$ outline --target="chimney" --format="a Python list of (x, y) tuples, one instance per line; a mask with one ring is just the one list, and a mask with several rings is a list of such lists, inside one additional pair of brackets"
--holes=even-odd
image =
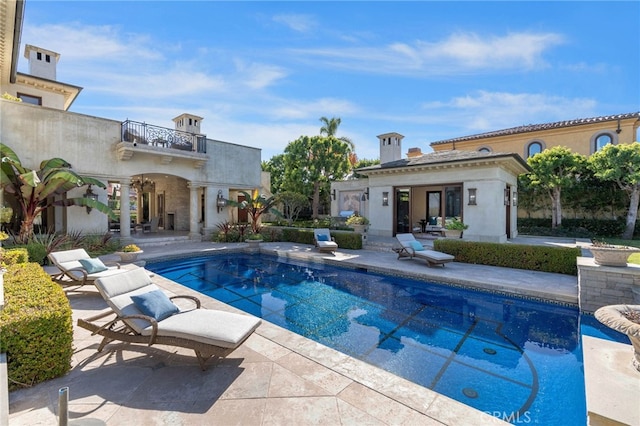
[(379, 140), (380, 146), (380, 163), (383, 164), (401, 159), (401, 142), (404, 136), (394, 132), (388, 133), (377, 136)]
[(27, 44), (25, 47), (24, 56), (29, 62), (29, 75), (54, 81), (56, 80), (56, 71), (57, 61), (59, 60), (60, 54), (55, 52)]
[(419, 157), (417, 156), (422, 156), (422, 153), (420, 148), (419, 147), (415, 147), (413, 148), (409, 148), (407, 155), (408, 158)]

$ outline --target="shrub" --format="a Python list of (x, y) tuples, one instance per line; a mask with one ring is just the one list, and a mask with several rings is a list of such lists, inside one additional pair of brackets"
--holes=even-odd
[(478, 242), (474, 242), (452, 239), (439, 239), (433, 242), (435, 250), (444, 252), (455, 256), (456, 260), (460, 262), (538, 271), (577, 275), (577, 257), (581, 255), (581, 249), (577, 247), (573, 248), (509, 244)]
[[(282, 228), (281, 241), (293, 242), (296, 243), (314, 245), (314, 234), (313, 229), (301, 228)], [(362, 249), (362, 239), (361, 234), (352, 232), (331, 232), (331, 236), (333, 237), (339, 248), (346, 249)]]
[(6, 352), (10, 390), (34, 385), (43, 381), (62, 376), (69, 371), (73, 349), (72, 312), (67, 298), (61, 287), (53, 283), (47, 273), (38, 265), (34, 263), (10, 265), (4, 279), (5, 307), (0, 313), (0, 352)]
[(27, 249), (23, 247), (17, 247), (19, 248), (4, 249), (2, 262), (5, 266), (10, 265), (23, 263), (27, 263), (29, 260), (29, 254)]

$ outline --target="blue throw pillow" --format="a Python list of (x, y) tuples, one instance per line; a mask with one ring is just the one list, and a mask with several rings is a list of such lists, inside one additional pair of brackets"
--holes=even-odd
[(92, 274), (97, 273), (104, 271), (108, 269), (99, 258), (91, 258), (89, 259), (80, 259), (79, 261), (88, 274)]
[(424, 249), (423, 245), (417, 241), (410, 241), (410, 243), (409, 243), (411, 247), (415, 251), (423, 251)]
[(317, 237), (317, 241), (329, 241), (329, 237), (325, 234), (319, 234)]
[(153, 318), (157, 321), (160, 321), (180, 311), (179, 309), (162, 290), (154, 290), (147, 293), (131, 296), (132, 299), (137, 308), (144, 314)]

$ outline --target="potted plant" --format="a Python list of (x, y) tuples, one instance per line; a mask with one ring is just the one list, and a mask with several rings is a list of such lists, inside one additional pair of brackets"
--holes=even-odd
[(369, 221), (366, 217), (360, 216), (357, 212), (350, 216), (349, 216), (345, 222), (346, 225), (353, 228), (355, 232), (362, 233), (366, 232)]
[(609, 305), (597, 309), (594, 315), (601, 323), (611, 328), (628, 336), (634, 349), (634, 353), (632, 361), (634, 366), (639, 373), (640, 371), (640, 305)]
[(445, 230), (446, 237), (455, 238), (461, 238), (462, 234), (464, 230), (468, 229), (468, 225), (465, 224), (457, 218), (453, 218), (453, 219), (445, 223)]
[(134, 262), (139, 254), (144, 253), (137, 245), (133, 244), (129, 244), (124, 247), (121, 251), (115, 253), (119, 255), (122, 262)]
[(619, 245), (608, 244), (608, 243), (601, 241), (596, 241), (594, 240), (591, 245), (586, 248), (590, 250), (594, 257), (594, 262), (599, 265), (606, 266), (627, 267), (627, 260), (632, 253), (640, 252), (640, 249), (634, 247)]

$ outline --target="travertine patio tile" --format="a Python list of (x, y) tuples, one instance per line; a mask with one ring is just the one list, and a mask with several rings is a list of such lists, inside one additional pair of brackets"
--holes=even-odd
[(258, 426), (262, 424), (267, 402), (267, 399), (238, 399), (236, 400), (220, 400), (216, 402), (212, 408), (203, 415), (199, 416), (196, 415), (184, 417), (189, 421), (188, 425), (195, 425), (199, 424), (233, 426)]
[[(269, 362), (263, 363), (249, 363), (242, 366), (240, 374), (235, 379), (229, 386), (226, 391), (222, 394), (221, 399), (259, 398), (267, 397), (273, 368), (273, 363)], [(228, 369), (225, 367), (220, 367), (215, 370), (223, 370)]]
[[(292, 352), (292, 351), (268, 339), (257, 333), (253, 333), (245, 342), (241, 347), (241, 348), (245, 346), (273, 361), (278, 360)], [(235, 351), (234, 353), (231, 355), (235, 355)]]
[(339, 374), (324, 366), (299, 354), (293, 352), (288, 355), (278, 360), (278, 364), (303, 378), (312, 382), (328, 391), (331, 395), (336, 395), (352, 382), (352, 380), (340, 374)]
[(277, 364), (274, 363), (269, 390), (268, 397), (289, 397), (312, 396), (334, 396), (330, 392), (301, 377)]
[(338, 395), (338, 398), (363, 411), (383, 422), (387, 424), (422, 425), (441, 425), (441, 423), (427, 416), (377, 392), (359, 383), (353, 383)]
[(440, 394), (436, 394), (436, 397), (427, 410), (427, 414), (431, 417), (435, 418), (445, 424), (465, 426), (470, 426), (485, 425), (490, 426), (507, 425), (509, 424), (498, 418), (482, 412), (478, 410), (470, 410), (468, 406)]
[(335, 397), (303, 397), (299, 398), (271, 398), (267, 400), (262, 426), (290, 425), (303, 425), (307, 426), (316, 425), (340, 425), (340, 417), (337, 406), (337, 402)]
[(340, 422), (341, 426), (382, 426), (386, 424), (370, 415), (366, 412), (338, 398), (337, 402), (340, 418)]

